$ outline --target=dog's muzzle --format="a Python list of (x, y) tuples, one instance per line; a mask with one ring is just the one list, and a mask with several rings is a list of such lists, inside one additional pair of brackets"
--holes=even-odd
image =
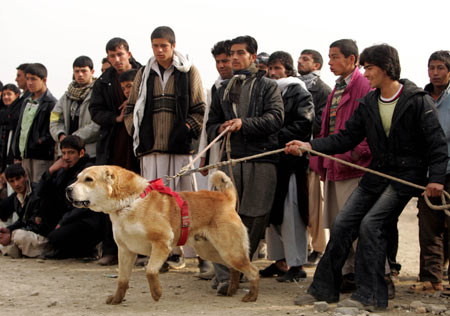
[(72, 197), (73, 188), (70, 186), (69, 185), (66, 189), (66, 198), (71, 202), (73, 206), (78, 207), (83, 207), (88, 208), (90, 204), (90, 201), (86, 200), (82, 201), (74, 200)]

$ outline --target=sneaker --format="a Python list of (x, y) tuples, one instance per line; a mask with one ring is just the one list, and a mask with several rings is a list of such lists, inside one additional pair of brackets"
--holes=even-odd
[(227, 294), (229, 286), (229, 282), (228, 280), (224, 282), (220, 282), (217, 287), (217, 291), (216, 292), (218, 296), (227, 296)]
[(301, 306), (308, 305), (313, 305), (314, 303), (320, 301), (310, 294), (303, 294), (305, 295), (300, 295), (295, 297), (294, 300), (294, 304), (297, 305)]
[(298, 267), (291, 267), (288, 271), (288, 272), (283, 275), (276, 278), (277, 281), (280, 282), (291, 282), (298, 281), (307, 277), (307, 275), (302, 266)]
[(148, 264), (149, 258), (150, 257), (139, 255), (138, 255), (135, 262), (135, 266), (139, 266), (144, 267)]
[(167, 259), (166, 262), (169, 264), (170, 268), (177, 269), (181, 269), (185, 267), (185, 263), (184, 259), (181, 255), (177, 255), (173, 254), (174, 255), (170, 255)]

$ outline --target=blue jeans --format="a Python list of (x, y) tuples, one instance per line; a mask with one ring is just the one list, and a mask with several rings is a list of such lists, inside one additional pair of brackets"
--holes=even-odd
[(358, 186), (348, 199), (345, 205), (336, 218), (330, 232), (330, 238), (324, 254), (317, 267), (313, 281), (308, 290), (309, 294), (320, 300), (336, 303), (339, 299), (339, 291), (342, 280), (342, 269), (354, 240), (359, 237), (355, 257), (355, 280), (357, 289), (351, 297), (365, 305), (372, 305), (385, 308), (388, 304), (388, 297), (387, 286), (384, 280), (387, 242), (385, 232), (385, 227), (400, 215), (404, 207), (412, 196), (400, 196), (392, 186), (388, 185), (381, 194), (372, 193)]

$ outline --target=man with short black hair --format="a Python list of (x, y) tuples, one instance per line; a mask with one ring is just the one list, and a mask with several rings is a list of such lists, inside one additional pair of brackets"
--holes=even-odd
[(340, 306), (371, 310), (387, 308), (388, 302), (388, 288), (385, 278), (385, 269), (387, 241), (386, 231), (391, 222), (396, 221), (411, 197), (426, 194), (430, 197), (438, 197), (444, 188), (445, 174), (448, 164), (448, 156), (447, 143), (432, 100), (425, 91), (406, 79), (400, 79), (400, 64), (397, 50), (386, 44), (367, 47), (361, 55), (360, 62), (365, 70), (364, 76), (368, 79), (373, 90), (360, 100), (360, 104), (346, 123), (345, 128), (326, 137), (314, 139), (310, 142), (292, 141), (286, 145), (286, 153), (301, 155), (300, 150), (311, 149), (327, 154), (345, 153), (355, 147), (366, 138), (372, 154), (370, 169), (426, 187), (425, 193), (405, 184), (366, 172), (334, 221), (325, 253), (319, 262), (307, 294), (296, 298), (294, 303), (300, 305), (311, 304), (316, 301), (336, 302), (339, 300), (343, 266), (354, 241), (358, 238), (355, 266), (355, 275), (356, 289), (350, 299), (340, 302)]
[[(279, 145), (277, 134), (283, 125), (284, 111), (282, 98), (276, 82), (266, 77), (264, 71), (259, 71), (255, 64), (258, 45), (255, 39), (250, 36), (241, 36), (232, 40), (230, 51), (234, 76), (223, 84), (213, 98), (206, 127), (210, 142), (228, 127), (230, 132), (231, 158), (241, 158), (277, 149)], [(239, 199), (239, 214), (244, 224), (248, 228), (249, 240), (249, 253), (251, 259), (260, 241), (264, 236), (267, 218), (272, 205), (276, 183), (276, 168), (277, 156), (271, 155), (232, 166), (232, 171)], [(229, 274), (224, 270), (216, 292), (221, 295), (226, 295), (229, 283)], [(230, 170), (226, 167), (222, 170), (230, 175)], [(222, 160), (227, 160), (227, 154), (223, 153)]]
[(44, 171), (52, 164), (54, 157), (54, 143), (49, 130), (49, 126), (50, 114), (57, 101), (48, 89), (46, 85), (47, 79), (47, 70), (45, 66), (39, 63), (35, 63), (28, 66), (25, 71), (27, 87), (31, 94), (30, 97), (25, 100), (23, 104), (14, 138), (14, 157), (17, 161), (21, 160), (25, 169), (29, 174), (31, 182), (38, 182)]
[(96, 153), (96, 145), (99, 135), (100, 126), (93, 122), (89, 110), (89, 105), (91, 100), (92, 88), (95, 82), (93, 64), (91, 58), (84, 56), (79, 56), (73, 63), (73, 74), (74, 80), (70, 83), (66, 92), (59, 100), (56, 104), (51, 113), (50, 120), (50, 132), (55, 142), (60, 143), (67, 135), (77, 135), (86, 143), (86, 152), (91, 159), (95, 159)]
[(0, 244), (4, 247), (0, 250), (4, 253), (14, 258), (22, 256), (32, 257), (36, 257), (42, 254), (47, 248), (48, 241), (44, 236), (46, 235), (41, 226), (42, 219), (39, 215), (39, 209), (40, 201), (36, 193), (36, 184), (30, 182), (29, 178), (21, 164), (14, 164), (7, 167), (5, 171), (5, 178), (14, 191), (9, 197), (0, 201), (0, 221), (6, 221), (13, 213), (17, 214), (17, 220), (6, 227), (0, 227)]
[[(449, 256), (444, 253), (445, 249), (449, 252), (448, 244), (446, 248), (445, 241), (449, 242), (449, 238), (445, 238), (445, 233), (450, 233), (450, 217), (443, 211), (432, 210), (426, 203), (423, 196), (420, 196), (418, 202), (419, 233), (420, 251), (420, 270), (419, 277), (421, 284), (415, 284), (410, 288), (417, 292), (429, 290), (443, 291), (444, 287), (442, 283), (444, 264), (444, 258)], [(429, 57), (428, 64), (428, 75), (431, 82), (425, 86), (425, 90), (430, 94), (433, 100), (439, 114), (438, 118), (446, 136), (448, 151), (448, 155), (450, 158), (450, 51), (441, 50), (435, 52)], [(445, 181), (444, 190), (449, 191), (450, 187), (450, 159), (445, 172)], [(431, 199), (432, 204), (441, 204), (440, 198)]]
[(40, 213), (44, 226), (50, 228), (51, 230), (47, 237), (52, 251), (46, 254), (46, 258), (57, 259), (61, 259), (73, 257), (91, 257), (95, 256), (95, 246), (102, 240), (103, 234), (103, 217), (100, 213), (94, 212), (85, 208), (75, 208), (66, 197), (66, 187), (76, 181), (78, 173), (92, 165), (89, 159), (89, 155), (85, 153), (85, 145), (83, 140), (79, 136), (73, 135), (68, 135), (60, 142), (61, 157), (51, 165), (49, 169), (44, 173), (38, 185), (37, 193), (41, 200)]
[[(319, 135), (321, 128), (322, 118), (322, 114), (327, 102), (328, 96), (331, 92), (331, 88), (324, 82), (320, 79), (320, 70), (322, 69), (323, 59), (321, 55), (318, 51), (310, 49), (306, 49), (302, 51), (298, 61), (298, 71), (300, 74), (299, 78), (305, 83), (308, 90), (312, 95), (314, 103), (314, 109), (315, 115), (312, 126), (312, 134), (313, 138)], [(326, 243), (325, 229), (323, 226), (323, 197), (319, 174), (310, 168), (308, 176), (309, 208), (309, 218), (308, 231), (310, 235), (310, 245), (311, 251), (308, 257), (308, 265), (316, 265), (325, 249)]]

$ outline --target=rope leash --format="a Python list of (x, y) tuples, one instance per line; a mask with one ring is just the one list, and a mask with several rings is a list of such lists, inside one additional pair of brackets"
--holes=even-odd
[[(426, 187), (392, 176), (361, 166), (343, 160), (332, 156), (321, 153), (312, 149), (302, 147), (298, 149), (302, 156), (304, 150), (311, 153), (340, 163), (360, 170), (374, 174), (378, 176), (410, 186), (421, 190), (425, 192), (426, 191)], [(165, 177), (169, 181), (179, 176), (184, 176), (196, 172), (217, 168), (228, 165), (232, 165), (233, 166), (238, 163), (266, 156), (284, 152), (284, 148), (263, 153), (236, 159), (231, 159), (202, 167), (186, 170), (180, 171), (177, 175)], [(447, 204), (447, 199), (450, 200), (450, 194), (443, 189), (441, 196), (442, 205), (432, 205), (426, 193), (424, 196), (425, 201), (430, 208), (434, 210), (441, 210), (445, 211), (446, 215), (450, 217), (449, 207), (450, 209), (450, 204)]]

